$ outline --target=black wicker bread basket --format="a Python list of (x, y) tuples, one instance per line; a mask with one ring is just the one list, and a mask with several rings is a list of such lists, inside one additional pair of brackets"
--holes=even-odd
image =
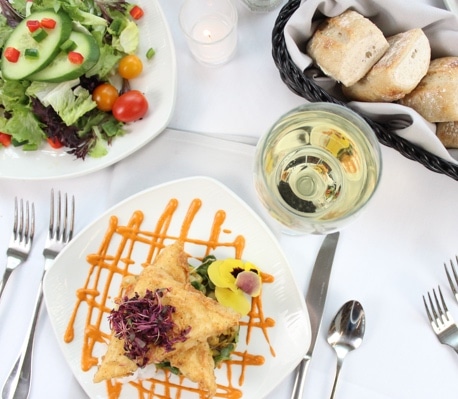
[[(276, 65), (279, 70), (281, 78), (288, 88), (298, 95), (311, 102), (328, 102), (343, 105), (347, 104), (333, 97), (319, 86), (310, 78), (305, 75), (295, 64), (292, 60), (287, 49), (284, 34), (284, 28), (290, 18), (301, 4), (301, 0), (289, 0), (280, 11), (275, 23), (272, 34), (272, 54)], [(391, 121), (387, 123), (376, 122), (365, 116), (361, 115), (372, 128), (377, 136), (380, 143), (389, 147), (393, 148), (407, 158), (418, 162), (428, 169), (437, 173), (444, 174), (458, 181), (458, 166), (439, 157), (429, 152), (401, 137), (394, 132), (395, 126), (405, 125), (405, 121)]]

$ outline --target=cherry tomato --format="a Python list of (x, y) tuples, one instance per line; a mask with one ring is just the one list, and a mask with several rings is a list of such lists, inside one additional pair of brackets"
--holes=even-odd
[(0, 145), (4, 145), (2, 146), (7, 147), (11, 144), (12, 140), (12, 136), (8, 134), (0, 132)]
[(130, 90), (120, 96), (115, 102), (112, 109), (113, 116), (119, 121), (124, 122), (132, 122), (142, 118), (146, 113), (148, 109), (148, 103), (146, 98), (140, 91), (136, 90)]
[(112, 85), (108, 83), (102, 83), (93, 90), (92, 99), (97, 103), (97, 107), (99, 110), (107, 112), (112, 110), (113, 105), (119, 96), (118, 90)]
[(143, 64), (139, 57), (133, 54), (125, 56), (121, 59), (119, 63), (118, 70), (120, 76), (126, 79), (131, 79), (139, 76), (143, 69)]
[(48, 137), (47, 140), (51, 147), (55, 149), (59, 149), (59, 148), (63, 147), (63, 145), (58, 138), (52, 138)]

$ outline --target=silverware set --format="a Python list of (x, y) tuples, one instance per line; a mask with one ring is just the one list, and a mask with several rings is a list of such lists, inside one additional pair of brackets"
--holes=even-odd
[[(440, 286), (437, 286), (437, 292), (435, 288), (425, 296), (423, 294), (423, 301), (428, 318), (434, 332), (442, 344), (450, 346), (452, 348), (458, 353), (458, 327), (450, 313)], [(449, 268), (445, 262), (444, 264), (444, 268), (451, 290), (458, 302), (458, 275), (453, 260), (450, 260), (450, 264)], [(458, 257), (456, 257), (456, 261), (458, 264)]]
[[(56, 199), (52, 189), (50, 204), (50, 216), (47, 236), (43, 251), (44, 261), (44, 266), (33, 311), (33, 316), (19, 354), (2, 389), (2, 399), (21, 398), (27, 398), (30, 390), (32, 371), (32, 358), (34, 342), (34, 334), (40, 311), (43, 298), (43, 279), (56, 257), (72, 238), (74, 231), (75, 201), (73, 195), (69, 201), (67, 194), (62, 197), (59, 190)], [(25, 210), (21, 199), (19, 208), (17, 198), (15, 204), (15, 212), (13, 232), (7, 252), (8, 257), (7, 264), (0, 289), (0, 296), (12, 271), (27, 259), (31, 249), (35, 227), (35, 215), (34, 204), (26, 203)]]
[[(304, 384), (309, 364), (311, 360), (316, 341), (320, 328), (325, 305), (328, 287), (332, 266), (340, 235), (339, 231), (330, 234), (325, 237), (317, 256), (305, 298), (311, 325), (311, 341), (305, 356), (297, 368), (291, 399), (301, 399), (303, 396)], [(332, 321), (328, 331), (327, 340), (330, 346), (334, 349), (337, 358), (336, 373), (330, 399), (335, 398), (337, 383), (343, 361), (346, 355), (360, 346), (365, 332), (365, 313), (361, 304), (357, 301), (352, 300), (345, 303), (339, 310)]]

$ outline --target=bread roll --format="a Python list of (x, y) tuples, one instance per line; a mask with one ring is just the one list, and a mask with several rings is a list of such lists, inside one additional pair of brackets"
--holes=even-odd
[(454, 121), (450, 122), (441, 122), (437, 124), (437, 128), (436, 133), (437, 136), (445, 147), (449, 149), (458, 149), (458, 121)]
[(427, 120), (431, 122), (439, 122), (458, 121), (458, 57), (449, 56), (436, 59), (431, 62), (427, 73), (416, 88), (402, 99), (398, 102), (414, 109)]
[(349, 10), (335, 17), (328, 18), (318, 26), (317, 30), (307, 44), (307, 52), (324, 73), (347, 86), (352, 85), (362, 78), (381, 57), (389, 47), (388, 42), (379, 28), (368, 19), (357, 12)]
[(428, 71), (431, 55), (431, 49), (429, 41), (427, 37), (421, 29), (413, 29), (387, 38), (390, 47), (381, 58), (362, 79), (353, 85), (348, 87), (343, 87), (343, 94), (350, 99), (361, 101), (376, 102), (390, 102), (399, 100), (415, 88)]

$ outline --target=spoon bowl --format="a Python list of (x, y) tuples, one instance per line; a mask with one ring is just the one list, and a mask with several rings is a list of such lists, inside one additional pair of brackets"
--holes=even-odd
[(330, 326), (328, 333), (327, 341), (335, 351), (337, 356), (337, 360), (336, 373), (330, 399), (334, 398), (337, 382), (344, 359), (348, 353), (356, 349), (361, 345), (365, 331), (365, 313), (361, 304), (358, 301), (352, 300), (345, 303), (336, 314)]

